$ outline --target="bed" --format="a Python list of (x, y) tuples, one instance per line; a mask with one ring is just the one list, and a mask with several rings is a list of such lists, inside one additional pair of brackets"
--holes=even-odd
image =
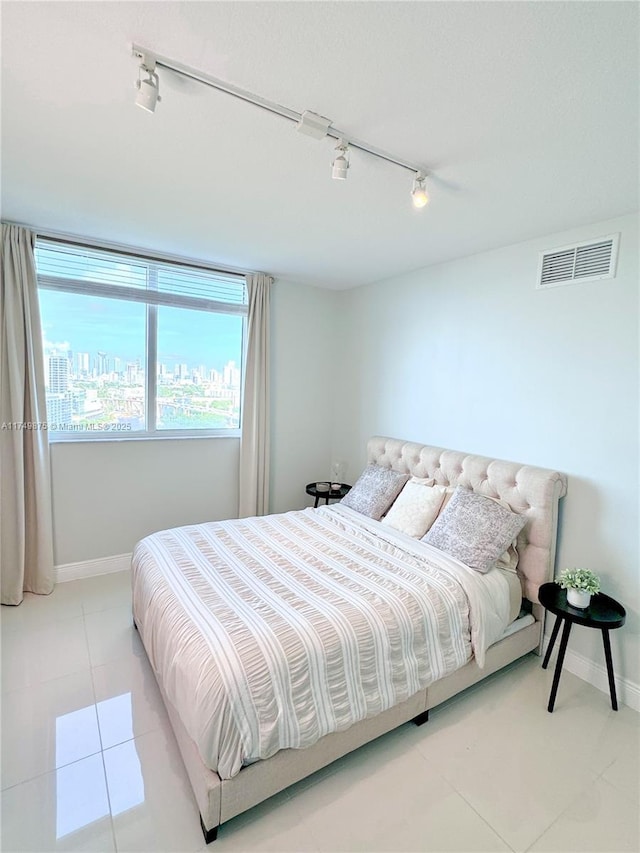
[(566, 478), (558, 472), (385, 437), (373, 437), (366, 446), (369, 466), (499, 500), (526, 520), (517, 537), (517, 580), (497, 570), (480, 574), (435, 548), (340, 504), (279, 515), (190, 526), (153, 534), (137, 544), (132, 561), (133, 617), (157, 679), (194, 793), (207, 843), (215, 839), (219, 825), (351, 751), (408, 721), (425, 722), (430, 709), (530, 651), (541, 651), (544, 612), (537, 599), (538, 587), (553, 577), (559, 500), (566, 492)]

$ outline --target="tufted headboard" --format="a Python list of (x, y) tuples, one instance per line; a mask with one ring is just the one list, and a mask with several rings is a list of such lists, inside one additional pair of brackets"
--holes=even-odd
[(461, 485), (482, 495), (501, 498), (509, 504), (513, 511), (525, 515), (527, 522), (518, 537), (519, 564), (518, 571), (525, 595), (534, 605), (538, 603), (538, 589), (541, 584), (553, 579), (554, 569), (559, 499), (565, 495), (567, 490), (566, 476), (555, 471), (386, 437), (375, 436), (368, 440), (367, 451), (368, 462), (416, 476), (434, 478), (437, 485), (452, 486)]

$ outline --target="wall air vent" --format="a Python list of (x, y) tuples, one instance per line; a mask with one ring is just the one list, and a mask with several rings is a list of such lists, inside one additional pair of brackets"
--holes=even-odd
[(592, 241), (587, 241), (541, 253), (538, 272), (537, 289), (545, 289), (558, 286), (615, 277), (619, 238), (619, 234), (614, 234)]

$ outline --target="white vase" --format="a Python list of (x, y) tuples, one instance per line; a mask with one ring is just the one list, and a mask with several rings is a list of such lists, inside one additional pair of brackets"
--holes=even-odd
[(587, 609), (590, 603), (591, 593), (571, 588), (567, 588), (567, 600), (570, 605), (578, 609)]

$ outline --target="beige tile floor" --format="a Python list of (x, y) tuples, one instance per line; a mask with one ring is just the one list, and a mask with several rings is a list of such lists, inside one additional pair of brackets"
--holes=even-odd
[(200, 851), (377, 851), (600, 851), (610, 853), (640, 850), (639, 813), (640, 715), (625, 706), (613, 713), (607, 696), (565, 671), (553, 716), (545, 711), (551, 677), (533, 654), (431, 713), (431, 720), (419, 729), (410, 723), (343, 759), (220, 828), (218, 840), (206, 849), (189, 784), (152, 674), (136, 632), (132, 629), (128, 572), (58, 585), (51, 597), (29, 596), (19, 608), (2, 607), (2, 851)]

